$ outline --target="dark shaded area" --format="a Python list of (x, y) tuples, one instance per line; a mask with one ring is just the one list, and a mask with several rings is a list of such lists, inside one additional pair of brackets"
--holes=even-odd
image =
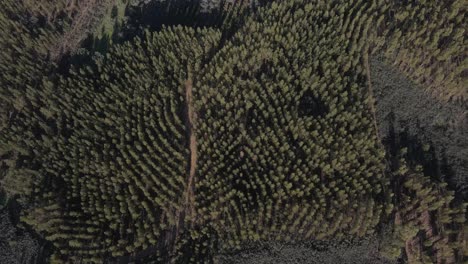
[(195, 27), (212, 26), (218, 25), (222, 22), (222, 18), (218, 12), (206, 13), (201, 11), (200, 0), (192, 1), (172, 0), (163, 2), (157, 1), (152, 1), (145, 5), (138, 8), (132, 8), (128, 13), (130, 20), (128, 27), (129, 30), (147, 28), (153, 31), (160, 31), (165, 26), (169, 26), (178, 25)]
[(310, 241), (298, 243), (274, 242), (261, 242), (250, 245), (244, 245), (245, 249), (234, 252), (217, 255), (214, 260), (221, 264), (271, 264), (269, 263), (288, 264), (294, 263), (301, 264), (334, 264), (338, 263), (347, 264), (357, 263), (364, 264), (390, 264), (396, 262), (385, 259), (379, 255), (378, 251), (379, 243), (377, 238), (367, 238), (365, 239), (360, 239), (336, 241)]
[(320, 116), (321, 117), (323, 116), (329, 111), (328, 108), (323, 101), (318, 98), (315, 97), (312, 92), (308, 92), (302, 96), (299, 103), (298, 110), (299, 117), (312, 117), (310, 116), (316, 117)]
[[(100, 39), (92, 35), (83, 41), (81, 48), (72, 54), (65, 54), (57, 64), (57, 72), (62, 75), (68, 75), (70, 69), (75, 65), (94, 65), (94, 59), (103, 59), (103, 55), (114, 45), (129, 41), (136, 37), (143, 37), (145, 29), (154, 32), (161, 31), (164, 27), (177, 26), (185, 26), (195, 28), (212, 27), (221, 29), (223, 35), (218, 47), (214, 47), (212, 52), (203, 60), (202, 65), (208, 63), (215, 54), (218, 49), (223, 46), (226, 40), (230, 39), (244, 22), (245, 19), (253, 9), (247, 8), (243, 8), (241, 1), (236, 4), (226, 1), (220, 0), (220, 8), (204, 9), (201, 0), (167, 0), (165, 1), (151, 1), (146, 4), (143, 3), (137, 6), (127, 6), (125, 12), (126, 22), (122, 25), (115, 25), (112, 36), (105, 36)], [(245, 0), (246, 3), (250, 2)]]
[(217, 47), (213, 47), (212, 51), (203, 60), (201, 64), (203, 65), (208, 63), (219, 49), (224, 46), (224, 43), (234, 35), (253, 9), (248, 8), (250, 0), (233, 1), (219, 0), (219, 8), (203, 8), (206, 1), (198, 0), (189, 1), (185, 0), (167, 0), (165, 1), (152, 1), (141, 6), (128, 8), (126, 14), (128, 21), (118, 34), (118, 38), (114, 37), (113, 41), (117, 43), (131, 39), (136, 36), (142, 36), (145, 29), (152, 31), (161, 31), (164, 27), (177, 26), (185, 26), (195, 28), (211, 27), (220, 29), (222, 33), (221, 40)]
[(19, 213), (21, 209), (20, 204), (13, 199), (8, 202), (6, 206), (0, 209), (0, 263), (11, 264), (46, 264), (48, 259), (52, 252), (52, 245), (38, 236), (31, 230), (19, 227)]
[[(421, 166), (423, 174), (430, 177), (431, 182), (438, 184), (445, 183), (456, 176), (454, 171), (448, 163), (447, 158), (444, 152), (439, 156), (434, 145), (430, 142), (422, 141), (418, 135), (414, 135), (406, 130), (401, 130), (395, 124), (395, 116), (392, 112), (389, 116), (389, 129), (383, 140), (387, 155), (387, 159), (389, 163), (389, 170), (394, 172), (398, 171), (401, 163), (399, 158), (403, 158), (406, 161), (409, 168), (414, 171), (417, 166)], [(393, 177), (391, 180), (391, 187), (394, 195), (391, 202), (396, 205), (407, 202), (401, 197), (415, 197), (415, 192), (403, 186), (403, 177)], [(457, 189), (454, 194), (453, 207), (460, 206), (466, 198), (466, 188), (464, 189)], [(437, 210), (430, 213), (430, 227), (439, 227)], [(408, 257), (404, 250), (397, 263), (408, 263)], [(459, 234), (456, 232), (448, 236), (450, 243), (457, 240), (456, 238)], [(426, 237), (427, 233), (421, 232), (417, 235), (424, 241), (432, 239)], [(424, 246), (424, 250), (430, 254), (436, 254), (432, 247)], [(441, 234), (440, 228), (433, 228), (432, 232), (434, 236)], [(391, 221), (396, 216), (394, 211), (392, 215), (386, 222)], [(385, 237), (385, 233), (380, 233)], [(451, 224), (452, 229), (455, 226)], [(385, 222), (380, 223), (385, 225)]]
[(371, 71), (372, 81), (376, 102), (376, 113), (380, 134), (392, 157), (402, 148), (408, 148), (409, 165), (414, 166), (418, 164), (423, 166), (424, 173), (436, 181), (444, 181), (448, 183), (449, 188), (456, 191), (457, 197), (468, 200), (468, 121), (467, 114), (468, 106), (442, 101), (428, 94), (424, 90), (413, 83), (397, 70), (387, 65), (378, 58), (372, 58), (371, 63)]
[(209, 27), (223, 28), (223, 30), (232, 29), (222, 34), (232, 34), (239, 23), (229, 23), (234, 16), (236, 20), (241, 21), (240, 10), (241, 12), (240, 4), (234, 4), (227, 1), (220, 0), (220, 8), (207, 9), (203, 8), (202, 1), (198, 0), (186, 1), (188, 0), (167, 0), (165, 1), (150, 1), (145, 4), (143, 3), (137, 6), (128, 6), (125, 11), (126, 21), (122, 27), (115, 25), (114, 34), (106, 39), (99, 40), (91, 36), (84, 42), (82, 46), (90, 50), (101, 52), (105, 52), (110, 47), (110, 43), (121, 43), (132, 39), (137, 36), (142, 36), (145, 29), (152, 31), (161, 31), (164, 27), (177, 26), (184, 26), (196, 28)]
[[(143, 264), (152, 263), (175, 263), (179, 264), (192, 263), (212, 263), (214, 254), (219, 248), (219, 244), (215, 236), (216, 232), (209, 227), (202, 227), (196, 226), (195, 228), (199, 233), (203, 229), (204, 234), (196, 238), (192, 238), (189, 231), (183, 232), (178, 238), (176, 244), (171, 246), (176, 250), (168, 250), (166, 243), (159, 243), (159, 244), (138, 252), (130, 256), (126, 256), (115, 258), (108, 258), (106, 263), (117, 263), (121, 264), (134, 263), (139, 263)], [(166, 240), (174, 241), (175, 240), (168, 237), (175, 235), (175, 230), (168, 230), (165, 234)]]

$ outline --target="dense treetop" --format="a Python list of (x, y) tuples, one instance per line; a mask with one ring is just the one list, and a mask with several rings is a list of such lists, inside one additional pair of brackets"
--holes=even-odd
[[(183, 263), (209, 261), (215, 252), (240, 249), (244, 242), (323, 240), (365, 236), (375, 233), (380, 224), (396, 214), (410, 223), (397, 230), (385, 249), (387, 256), (399, 255), (401, 244), (428, 227), (416, 221), (430, 212), (439, 217), (445, 231), (433, 236), (455, 245), (444, 246), (430, 239), (420, 260), (463, 260), (465, 205), (446, 199), (439, 203), (437, 197), (444, 194), (418, 170), (406, 167), (403, 158), (397, 174), (390, 171), (374, 120), (368, 61), (370, 55), (379, 54), (406, 71), (415, 80), (446, 99), (463, 99), (464, 39), (461, 0), (440, 4), (411, 1), (405, 4), (380, 0), (328, 1), (293, 0), (268, 4), (240, 18), (228, 17), (229, 27), (164, 26), (158, 31), (145, 30), (143, 34), (111, 47), (104, 56), (95, 56), (91, 62), (73, 66), (63, 75), (49, 59), (51, 42), (57, 39), (57, 28), (47, 23), (40, 27), (30, 26), (27, 13), (13, 13), (19, 10), (11, 1), (1, 2), (0, 29), (4, 36), (16, 32), (13, 38), (1, 38), (1, 105), (10, 110), (8, 121), (2, 126), (0, 154), (10, 160), (2, 181), (12, 195), (18, 195), (27, 206), (21, 219), (56, 247), (52, 261), (89, 261), (98, 263), (105, 259), (118, 260), (130, 256), (136, 259)], [(421, 14), (426, 14), (430, 30), (418, 24)], [(391, 184), (405, 187), (395, 200)], [(451, 231), (463, 233), (458, 238), (449, 237)], [(442, 252), (430, 259), (429, 250)], [(417, 207), (417, 217), (409, 211)]]

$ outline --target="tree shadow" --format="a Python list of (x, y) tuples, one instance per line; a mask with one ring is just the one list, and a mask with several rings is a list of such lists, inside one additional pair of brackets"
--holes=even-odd
[(408, 129), (398, 130), (395, 121), (395, 114), (392, 111), (388, 116), (389, 120), (388, 133), (383, 139), (383, 143), (386, 149), (390, 163), (390, 169), (397, 172), (399, 164), (399, 153), (401, 149), (407, 148), (406, 161), (411, 169), (419, 165), (422, 166), (424, 175), (430, 177), (432, 181), (439, 182), (446, 182), (450, 190), (454, 190), (457, 198), (467, 200), (467, 190), (457, 185), (455, 171), (449, 164), (445, 149), (442, 150), (442, 154), (438, 155), (434, 143), (429, 141), (426, 141), (416, 134), (410, 133)]

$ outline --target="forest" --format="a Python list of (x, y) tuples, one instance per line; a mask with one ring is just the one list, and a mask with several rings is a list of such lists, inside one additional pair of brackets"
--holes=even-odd
[(0, 231), (0, 263), (439, 263), (468, 263), (468, 113), (467, 6), (464, 0), (431, 1), (425, 0), (291, 0), (287, 1), (225, 0), (1, 0), (0, 7)]

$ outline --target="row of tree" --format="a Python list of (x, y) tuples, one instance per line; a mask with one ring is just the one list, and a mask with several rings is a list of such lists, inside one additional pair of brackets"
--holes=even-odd
[(468, 62), (466, 56), (467, 48), (465, 31), (467, 27), (466, 12), (466, 3), (462, 0), (451, 0), (449, 1), (384, 1), (381, 6), (382, 12), (378, 13), (379, 17), (374, 31), (373, 52), (383, 54), (389, 63), (395, 65), (404, 73), (427, 90), (442, 99), (447, 100), (456, 100), (466, 101), (467, 95), (465, 70)]
[[(350, 235), (362, 236), (371, 233), (388, 207), (385, 201), (383, 191), (387, 183), (383, 176), (384, 153), (378, 142), (372, 121), (372, 115), (367, 103), (367, 88), (362, 49), (366, 46), (366, 30), (371, 20), (365, 16), (351, 22), (353, 9), (370, 12), (377, 8), (376, 2), (355, 1), (355, 5), (344, 5), (341, 10), (326, 2), (310, 3), (303, 1), (289, 1), (285, 3), (274, 3), (251, 18), (213, 58), (202, 70), (202, 75), (194, 80), (194, 100), (197, 114), (196, 133), (199, 144), (196, 189), (196, 223), (203, 226), (209, 224), (216, 232), (222, 249), (238, 248), (247, 241), (270, 240), (287, 241), (291, 240), (320, 239)], [(339, 32), (354, 32), (351, 38)]]
[[(412, 22), (412, 16), (395, 15), (394, 8), (409, 9), (412, 5), (392, 4), (382, 0), (356, 0), (344, 2), (295, 0), (269, 4), (244, 21), (233, 36), (216, 29), (177, 27), (165, 27), (157, 33), (146, 32), (143, 36), (113, 47), (105, 56), (88, 65), (77, 65), (65, 76), (49, 76), (52, 66), (47, 60), (48, 48), (60, 33), (48, 24), (40, 28), (29, 24), (29, 15), (9, 1), (2, 1), (0, 32), (13, 37), (0, 39), (2, 64), (1, 103), (11, 109), (10, 118), (0, 134), (1, 152), (14, 158), (9, 173), (1, 180), (16, 190), (32, 208), (21, 218), (57, 247), (53, 260), (100, 262), (103, 258), (129, 255), (150, 250), (161, 261), (198, 262), (207, 258), (218, 246), (223, 250), (238, 248), (246, 241), (273, 240), (284, 241), (367, 235), (373, 233), (380, 220), (391, 212), (389, 180), (384, 174), (384, 152), (376, 134), (369, 98), (366, 62), (370, 52), (383, 52), (390, 60), (403, 49), (395, 46), (403, 36), (412, 35), (411, 27), (401, 26), (405, 31), (400, 36), (391, 20)], [(428, 211), (443, 210), (444, 206), (427, 197), (433, 191), (425, 181), (421, 188), (408, 191), (406, 200), (413, 195), (430, 200), (427, 204)], [(196, 173), (191, 186), (189, 176), (191, 155), (189, 137), (195, 134), (197, 149)], [(402, 208), (412, 208), (400, 213), (409, 215), (416, 205), (407, 200)], [(191, 100), (195, 110), (193, 125), (188, 118)], [(459, 220), (460, 210), (441, 214)], [(237, 23), (234, 16), (228, 16), (229, 29)], [(193, 99), (187, 101), (187, 89), (193, 89)], [(450, 21), (459, 21), (460, 13), (455, 12)], [(407, 183), (409, 189), (420, 186)]]
[(382, 254), (391, 259), (396, 259), (404, 252), (409, 263), (463, 263), (468, 256), (466, 244), (468, 239), (466, 214), (467, 216), (468, 203), (455, 198), (454, 192), (447, 189), (447, 183), (436, 183), (423, 173), (421, 166), (411, 167), (407, 164), (408, 157), (405, 148), (398, 153), (399, 160), (398, 165), (399, 169), (394, 173), (395, 191), (394, 201), (395, 205), (394, 221), (391, 234), (387, 234), (383, 241)]
[[(20, 142), (28, 148), (40, 149), (42, 155), (34, 157), (38, 173), (44, 178), (35, 185), (33, 192), (36, 209), (24, 216), (24, 221), (33, 226), (50, 240), (58, 250), (59, 256), (76, 259), (93, 260), (97, 257), (116, 257), (142, 250), (164, 242), (165, 234), (179, 225), (186, 186), (188, 151), (187, 130), (184, 121), (186, 108), (183, 83), (190, 72), (196, 72), (199, 63), (219, 39), (219, 32), (205, 29), (199, 30), (179, 27), (165, 30), (159, 33), (147, 33), (144, 38), (113, 48), (105, 59), (88, 68), (72, 69), (69, 77), (59, 79), (56, 83), (45, 81), (40, 89), (42, 97), (49, 103), (37, 113), (38, 119), (19, 119), (5, 135), (10, 142)], [(22, 134), (15, 133), (13, 127), (21, 127), (32, 133), (33, 140), (22, 139)], [(71, 228), (78, 225), (79, 230)]]

